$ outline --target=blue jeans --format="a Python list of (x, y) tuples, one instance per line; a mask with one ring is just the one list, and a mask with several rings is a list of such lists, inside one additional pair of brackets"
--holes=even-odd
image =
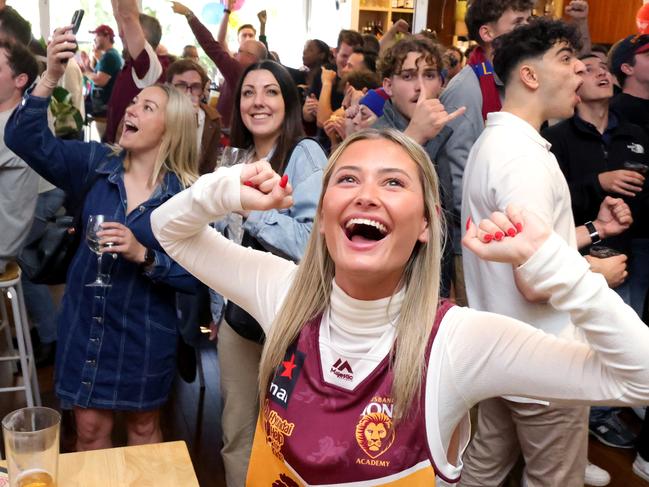
[[(614, 289), (627, 305), (631, 306), (639, 316), (642, 316), (644, 302), (649, 286), (649, 239), (633, 239), (631, 246), (631, 255), (629, 261), (628, 272), (629, 276), (623, 284)], [(620, 408), (616, 408), (603, 406), (591, 406), (590, 421), (601, 421)]]
[(627, 280), (630, 287), (630, 305), (636, 312), (640, 316), (642, 316), (644, 303), (649, 287), (649, 239), (633, 239), (631, 243), (631, 257), (628, 271), (630, 276)]
[[(56, 308), (47, 285), (35, 284), (29, 281), (23, 273), (22, 280), (23, 292), (28, 315), (38, 332), (41, 343), (45, 344), (57, 341)], [(39, 194), (34, 216), (34, 220), (27, 239), (27, 243), (33, 242), (42, 236), (45, 229), (46, 220), (54, 216), (64, 203), (65, 193), (57, 188), (52, 190)]]

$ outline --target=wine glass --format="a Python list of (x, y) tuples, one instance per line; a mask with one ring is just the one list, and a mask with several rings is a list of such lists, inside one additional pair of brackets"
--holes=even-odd
[[(249, 157), (249, 151), (242, 149), (228, 146), (223, 148), (218, 165), (220, 167), (228, 167), (246, 162)], [(227, 228), (228, 238), (238, 244), (241, 244), (243, 237), (243, 220), (242, 216), (236, 213), (230, 213), (224, 218)]]
[(108, 278), (108, 274), (102, 274), (102, 258), (103, 254), (101, 251), (102, 246), (105, 247), (109, 247), (113, 245), (111, 242), (106, 243), (102, 245), (100, 242), (100, 238), (96, 233), (102, 230), (102, 224), (113, 220), (109, 216), (98, 214), (100, 215), (90, 215), (88, 221), (86, 229), (86, 241), (89, 247), (97, 256), (97, 274), (96, 279), (91, 283), (85, 285), (89, 287), (109, 287)]

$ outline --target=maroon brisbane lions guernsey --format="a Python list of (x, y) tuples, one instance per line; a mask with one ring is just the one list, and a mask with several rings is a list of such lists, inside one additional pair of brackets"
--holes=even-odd
[[(352, 391), (325, 382), (321, 365), (318, 341), (321, 317), (317, 317), (304, 327), (294, 345), (287, 352), (270, 385), (257, 425), (247, 479), (248, 487), (355, 486), (384, 485), (388, 486), (430, 487), (435, 485), (435, 467), (427, 444), (425, 423), (424, 384), (419, 399), (419, 409), (393, 429), (393, 399), (391, 395), (393, 376), (387, 357)], [(433, 341), (443, 316), (452, 305), (448, 302), (442, 302), (437, 312), (426, 354), (427, 363)]]

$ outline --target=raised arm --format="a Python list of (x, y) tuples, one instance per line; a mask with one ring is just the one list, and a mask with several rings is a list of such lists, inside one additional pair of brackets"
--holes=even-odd
[(318, 101), (317, 115), (316, 119), (318, 127), (323, 127), (325, 122), (330, 118), (333, 112), (331, 102), (333, 91), (335, 90), (336, 76), (336, 72), (328, 69), (322, 65), (321, 72), (321, 79), (322, 87)]
[(217, 35), (217, 40), (228, 53), (232, 54), (227, 43), (227, 32), (230, 18), (230, 14), (234, 4), (234, 0), (228, 0), (227, 7), (224, 11), (219, 27)]
[(649, 330), (631, 308), (627, 306), (615, 292), (609, 289), (604, 279), (588, 270), (588, 264), (557, 235), (553, 234), (543, 241), (548, 230), (539, 233), (537, 229), (544, 226), (539, 219), (528, 213), (523, 218), (512, 212), (499, 226), (505, 230), (520, 223), (521, 231), (498, 242), (484, 243), (484, 232), (471, 225), (463, 243), (480, 257), (517, 265), (521, 276), (535, 291), (550, 294), (550, 304), (559, 312), (568, 312), (572, 322), (586, 338), (587, 343), (548, 335), (516, 320), (495, 314), (472, 312), (453, 333), (461, 333), (450, 339), (456, 343), (463, 338), (472, 350), (458, 350), (451, 359), (461, 373), (456, 377), (467, 405), (486, 398), (504, 395), (524, 396), (564, 403), (639, 404), (649, 401)]
[(571, 0), (564, 10), (579, 32), (582, 44), (582, 48), (580, 52), (583, 54), (590, 53), (592, 46), (588, 22), (589, 6), (587, 0)]
[(238, 81), (238, 77), (241, 71), (241, 67), (237, 60), (232, 57), (226, 47), (215, 39), (207, 28), (200, 21), (189, 8), (179, 2), (172, 1), (172, 8), (175, 13), (185, 16), (190, 27), (198, 43), (210, 59), (214, 62), (225, 78), (230, 80), (234, 85)]
[(292, 281), (296, 266), (291, 262), (270, 254), (243, 247), (228, 240), (210, 227), (210, 223), (224, 216), (231, 211), (254, 210), (262, 211), (274, 208), (286, 208), (292, 205), (291, 187), (281, 188), (279, 184), (280, 179), (264, 161), (256, 163), (223, 168), (202, 177), (191, 187), (175, 196), (153, 212), (151, 222), (154, 234), (169, 256), (212, 289), (235, 302), (248, 312), (268, 331)]
[(76, 141), (69, 141), (56, 138), (48, 128), (47, 117), (50, 96), (65, 71), (65, 64), (61, 62), (75, 55), (71, 50), (75, 45), (75, 37), (71, 32), (71, 25), (55, 30), (47, 51), (47, 67), (34, 89), (16, 109), (7, 123), (4, 136), (5, 144), (15, 153), (43, 177), (73, 197), (81, 190), (93, 162), (101, 159), (109, 152), (108, 148), (97, 143), (87, 143)]
[(112, 0), (113, 10), (114, 16), (118, 25), (120, 34), (132, 59), (136, 59), (145, 48), (146, 39), (139, 20), (139, 12), (137, 0)]
[(267, 13), (265, 9), (258, 12), (257, 14), (260, 24), (259, 41), (263, 43), (268, 51), (269, 49), (266, 34)]
[(392, 25), (385, 34), (379, 41), (381, 54), (386, 50), (392, 46), (396, 41), (396, 37), (398, 33), (408, 34), (410, 27), (406, 20), (400, 19), (393, 23)]

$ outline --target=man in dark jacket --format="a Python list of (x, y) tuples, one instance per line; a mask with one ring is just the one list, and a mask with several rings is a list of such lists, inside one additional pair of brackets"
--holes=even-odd
[[(609, 106), (613, 93), (613, 78), (604, 61), (591, 53), (581, 58), (587, 69), (582, 75), (583, 83), (577, 93), (581, 99), (574, 116), (544, 131), (543, 136), (549, 141), (570, 189), (573, 213), (576, 221), (593, 221), (596, 217), (602, 200), (607, 196), (622, 197), (632, 210), (634, 224), (629, 230), (615, 237), (603, 240), (600, 244), (618, 251), (623, 255), (602, 259), (588, 258), (594, 271), (601, 270), (607, 277), (610, 286), (615, 288), (622, 298), (640, 314), (649, 283), (647, 272), (649, 261), (647, 257), (649, 232), (647, 225), (647, 199), (648, 193), (644, 175), (649, 166), (649, 138), (642, 128), (625, 121)], [(618, 416), (619, 408), (593, 407), (590, 414), (589, 431), (606, 445), (621, 448), (632, 448), (635, 437)], [(627, 256), (630, 264), (625, 271)]]
[(649, 132), (649, 35), (631, 35), (618, 42), (611, 50), (609, 57), (609, 62), (612, 73), (616, 76), (623, 91), (612, 100), (611, 105), (621, 117), (630, 122), (640, 125)]

